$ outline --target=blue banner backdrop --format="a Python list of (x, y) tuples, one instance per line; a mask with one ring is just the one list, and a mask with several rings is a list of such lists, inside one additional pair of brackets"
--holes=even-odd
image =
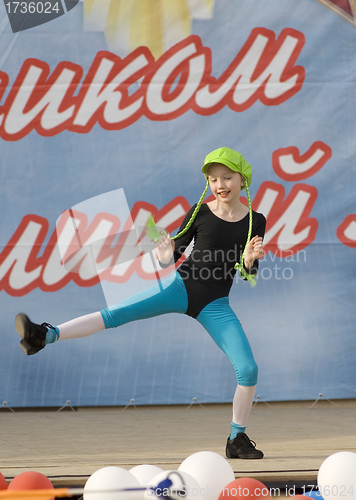
[[(61, 406), (69, 399), (72, 405), (127, 405), (133, 398), (136, 404), (176, 404), (231, 401), (236, 383), (233, 368), (199, 324), (187, 316), (174, 314), (137, 322), (85, 338), (59, 342), (28, 358), (21, 350), (13, 319), (18, 312), (27, 312), (34, 321), (58, 324), (101, 308), (157, 281), (149, 254), (140, 258), (133, 232), (121, 251), (130, 257), (109, 263), (107, 268), (95, 271), (85, 266), (89, 252), (60, 265), (59, 241), (69, 209), (75, 210), (85, 242), (100, 225), (101, 238), (143, 225), (150, 211), (173, 235), (187, 209), (198, 200), (206, 184), (200, 170), (205, 154), (223, 145), (239, 150), (253, 166), (252, 198), (254, 208), (267, 216), (266, 253), (261, 262), (257, 287), (236, 279), (229, 299), (249, 338), (259, 367), (258, 396), (263, 400), (316, 400), (321, 392), (326, 399), (356, 398), (355, 273), (356, 223), (355, 188), (356, 132), (356, 28), (354, 2), (303, 0), (238, 0), (151, 0), (148, 12), (142, 0), (115, 1), (85, 0), (51, 21), (13, 34), (8, 17), (10, 4), (0, 5), (0, 109), (1, 187), (0, 267), (1, 299), (0, 400), (13, 407)], [(99, 208), (86, 214), (87, 200), (110, 200), (117, 189), (123, 196), (112, 211)]]

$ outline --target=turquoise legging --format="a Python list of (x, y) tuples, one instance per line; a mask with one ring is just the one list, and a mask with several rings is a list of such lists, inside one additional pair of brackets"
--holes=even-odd
[[(238, 383), (243, 386), (254, 386), (257, 382), (258, 369), (254, 359), (250, 345), (240, 322), (230, 306), (228, 297), (222, 297), (206, 305), (196, 319), (207, 331), (218, 346), (229, 358), (236, 372)], [(188, 303), (188, 298), (184, 282), (179, 273), (174, 273), (171, 277), (152, 287), (136, 294), (114, 306), (109, 307), (100, 311), (106, 328), (114, 328), (135, 320), (144, 319), (168, 313), (179, 313), (183, 314), (187, 311)]]

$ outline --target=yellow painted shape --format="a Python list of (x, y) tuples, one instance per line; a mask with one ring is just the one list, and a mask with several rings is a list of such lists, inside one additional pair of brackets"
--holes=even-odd
[(163, 29), (163, 23), (162, 0), (131, 0), (132, 6), (132, 14), (130, 28), (130, 42), (129, 40), (130, 49), (132, 50), (139, 46), (147, 46), (155, 58), (159, 57), (163, 51), (162, 41)]
[(165, 17), (165, 29), (169, 30), (173, 30), (176, 32), (182, 32), (182, 39), (187, 36), (191, 33), (191, 23), (190, 10), (186, 0), (163, 0), (164, 9)]
[(88, 17), (90, 14), (92, 10), (93, 6), (95, 2), (95, 0), (84, 0), (83, 10), (84, 18)]
[(121, 9), (121, 0), (111, 0), (108, 14), (108, 18), (106, 23), (105, 34), (107, 40), (109, 44), (114, 43), (115, 39), (116, 31), (118, 29), (120, 13), (122, 17), (124, 9)]

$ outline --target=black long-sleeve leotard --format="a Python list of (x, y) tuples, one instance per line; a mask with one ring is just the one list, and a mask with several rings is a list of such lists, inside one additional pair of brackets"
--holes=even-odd
[[(188, 308), (186, 314), (195, 318), (206, 305), (219, 298), (228, 296), (236, 271), (234, 267), (235, 263), (239, 262), (247, 240), (249, 221), (249, 215), (236, 222), (228, 222), (215, 215), (206, 204), (202, 204), (200, 209), (194, 221), (188, 231), (183, 235), (175, 240), (174, 262), (177, 262), (182, 256), (185, 250), (194, 239), (194, 245), (190, 254), (177, 270), (183, 279), (186, 287), (188, 298)], [(253, 211), (252, 237), (257, 235), (263, 237), (265, 232), (266, 220), (262, 214)], [(179, 231), (185, 228), (196, 206), (195, 204), (187, 213), (181, 225)], [(258, 267), (258, 259), (248, 272), (256, 275)]]

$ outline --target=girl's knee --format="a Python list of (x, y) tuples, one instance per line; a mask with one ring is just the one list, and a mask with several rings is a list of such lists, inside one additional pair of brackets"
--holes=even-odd
[(115, 326), (115, 325), (113, 317), (109, 309), (110, 308), (106, 308), (102, 310), (101, 309), (100, 313), (104, 322), (105, 328), (107, 329), (116, 327)]
[(236, 371), (238, 383), (239, 385), (248, 386), (253, 386), (257, 384), (258, 374), (258, 367), (255, 361), (251, 359), (251, 361), (243, 365), (238, 367)]

